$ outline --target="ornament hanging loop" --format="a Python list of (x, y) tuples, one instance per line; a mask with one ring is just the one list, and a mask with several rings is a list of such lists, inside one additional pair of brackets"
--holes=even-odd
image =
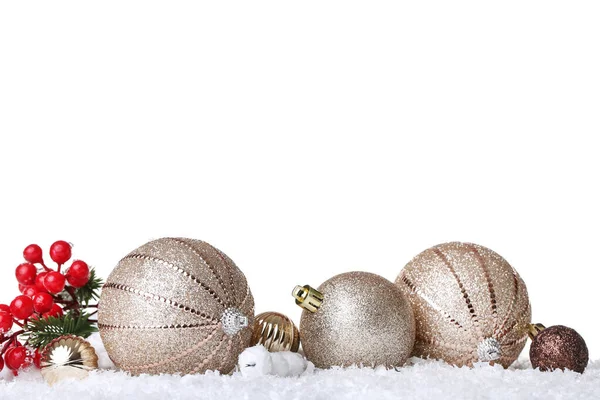
[(302, 286), (296, 286), (293, 291), (292, 295), (296, 300), (296, 304), (304, 309), (314, 313), (320, 308), (324, 299), (324, 295), (322, 293), (308, 285)]
[(541, 332), (546, 328), (543, 324), (539, 323), (535, 323), (537, 324), (529, 324), (528, 329), (528, 334), (531, 340), (532, 340)]

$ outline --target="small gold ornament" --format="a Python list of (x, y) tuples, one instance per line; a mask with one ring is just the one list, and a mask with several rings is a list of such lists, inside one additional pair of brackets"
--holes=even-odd
[(470, 365), (476, 362), (496, 362), (507, 367), (515, 361), (525, 345), (531, 320), (531, 308), (525, 284), (514, 268), (502, 257), (488, 248), (470, 243), (452, 242), (436, 246), (419, 254), (405, 266), (395, 283), (409, 298), (414, 310), (417, 328), (417, 334), (413, 356), (440, 359), (457, 366)]
[(62, 380), (72, 378), (80, 380), (86, 378), (89, 374), (89, 372), (98, 368), (98, 357), (94, 349), (90, 343), (79, 337), (73, 336), (62, 336), (48, 344), (43, 351), (41, 365), (41, 373), (45, 381), (51, 386)]
[(291, 319), (281, 313), (273, 312), (267, 312), (259, 314), (255, 317), (252, 337), (250, 346), (263, 345), (268, 351), (273, 352), (288, 351), (297, 352), (300, 344), (299, 331)]
[(410, 355), (413, 348), (415, 337), (415, 322), (413, 312), (408, 299), (395, 285), (384, 278), (374, 274), (365, 272), (350, 272), (335, 276), (325, 282), (316, 290), (307, 285), (295, 288), (292, 294), (298, 305), (304, 308), (300, 324), (300, 334), (303, 348), (307, 358), (320, 368), (355, 365), (401, 367)]
[(108, 354), (117, 367), (133, 374), (190, 374), (216, 370), (226, 374), (235, 368), (239, 355), (250, 343), (254, 314), (254, 300), (244, 275), (227, 255), (204, 241), (182, 238), (162, 238), (148, 243), (138, 248), (122, 259), (108, 277), (100, 298), (98, 326)]

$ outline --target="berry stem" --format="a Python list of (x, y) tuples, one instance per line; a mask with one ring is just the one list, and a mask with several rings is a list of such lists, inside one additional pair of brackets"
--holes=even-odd
[(67, 305), (64, 308), (65, 311), (70, 310), (74, 310), (76, 315), (78, 316), (79, 315), (81, 311), (81, 307), (77, 299), (74, 288), (70, 286), (66, 286), (65, 289), (71, 297), (72, 301), (68, 303), (64, 303)]
[(13, 323), (14, 323), (20, 327), (22, 328), (25, 325), (21, 323), (18, 320), (14, 319), (13, 318)]
[[(6, 338), (2, 340), (7, 340), (0, 353), (3, 357), (4, 354), (13, 342), (16, 341), (17, 337), (25, 332), (24, 330), (21, 330), (14, 333), (7, 339)], [(0, 342), (1, 344), (1, 340)]]
[(48, 267), (47, 267), (43, 261), (40, 263), (45, 270), (47, 272), (51, 272), (52, 270)]
[(57, 296), (52, 296), (55, 303), (62, 304), (68, 304), (73, 302), (68, 302)]

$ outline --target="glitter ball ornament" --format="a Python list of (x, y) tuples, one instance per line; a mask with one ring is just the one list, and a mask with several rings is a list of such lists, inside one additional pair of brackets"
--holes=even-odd
[(259, 345), (263, 345), (268, 351), (273, 352), (288, 351), (297, 352), (300, 344), (299, 331), (291, 319), (284, 315), (276, 312), (265, 312), (256, 316), (254, 321), (253, 334), (251, 341), (251, 346)]
[(436, 246), (421, 253), (408, 263), (397, 278), (396, 284), (410, 299), (415, 315), (417, 330), (414, 352), (415, 356), (441, 359), (458, 366), (471, 365), (475, 362), (497, 362), (506, 367), (514, 362), (525, 345), (531, 320), (531, 309), (525, 284), (516, 271), (499, 255), (491, 250), (475, 244), (454, 242)]
[(98, 357), (94, 349), (90, 343), (79, 337), (73, 336), (64, 336), (50, 342), (45, 348), (41, 357), (41, 373), (44, 379), (49, 385), (53, 385), (58, 382), (65, 379), (83, 379), (87, 377), (89, 372), (98, 368)]
[(108, 354), (117, 367), (135, 374), (187, 373), (202, 373), (208, 370), (218, 370), (223, 373), (230, 373), (235, 366), (239, 355), (250, 343), (254, 313), (254, 301), (244, 275), (224, 253), (203, 241), (181, 238), (163, 238), (145, 244), (122, 259), (110, 275), (103, 289), (100, 301), (98, 326)]
[(550, 371), (558, 369), (564, 370), (568, 369), (579, 373), (583, 373), (589, 361), (589, 355), (587, 346), (583, 338), (574, 329), (559, 325), (546, 328), (540, 324), (531, 325), (530, 334), (532, 338), (532, 343), (530, 347), (530, 359), (533, 367), (538, 368), (542, 371)]
[(412, 309), (407, 298), (394, 284), (377, 275), (364, 272), (350, 272), (335, 276), (325, 282), (316, 290), (307, 285), (303, 287), (297, 286), (293, 293), (297, 304), (304, 308), (300, 325), (300, 334), (303, 348), (307, 358), (320, 368), (328, 368), (334, 366), (348, 366), (353, 364), (368, 366), (384, 366), (393, 367), (403, 365), (412, 352), (415, 336), (415, 322)]

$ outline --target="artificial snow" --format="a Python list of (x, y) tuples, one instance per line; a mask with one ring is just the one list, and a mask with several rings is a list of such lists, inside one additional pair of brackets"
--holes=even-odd
[[(19, 399), (69, 400), (96, 399), (213, 399), (217, 400), (240, 399), (297, 400), (362, 399), (541, 399), (600, 399), (600, 361), (590, 363), (583, 375), (569, 371), (542, 372), (532, 369), (528, 361), (519, 361), (507, 370), (498, 365), (478, 364), (473, 368), (457, 368), (438, 361), (424, 360), (412, 358), (406, 366), (397, 370), (387, 370), (383, 368), (354, 368), (322, 370), (308, 370), (298, 377), (285, 378), (274, 376), (244, 377), (241, 372), (235, 372), (231, 375), (222, 375), (217, 372), (209, 372), (203, 375), (174, 376), (170, 375), (133, 377), (123, 372), (111, 370), (94, 371), (83, 381), (62, 381), (51, 388), (43, 380), (38, 370), (32, 369), (23, 372), (15, 378), (5, 369), (0, 376), (0, 400)], [(97, 337), (93, 337), (89, 340), (95, 346), (103, 367), (112, 366)]]
[(238, 361), (238, 368), (242, 376), (246, 378), (257, 377), (267, 375), (272, 375), (282, 377), (295, 377), (301, 375), (306, 372), (310, 372), (314, 371), (314, 365), (303, 356), (301, 354), (289, 351), (273, 352), (269, 352), (262, 344), (245, 349), (240, 355)]

